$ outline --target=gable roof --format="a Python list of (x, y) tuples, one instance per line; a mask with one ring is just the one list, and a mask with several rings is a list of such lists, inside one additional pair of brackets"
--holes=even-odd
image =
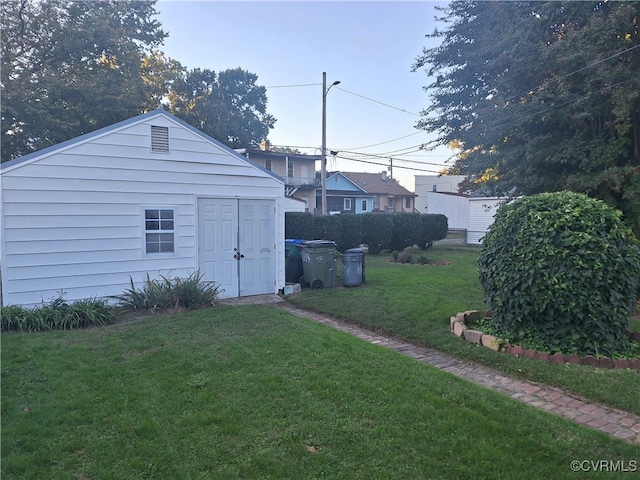
[(8, 171), (18, 167), (24, 164), (30, 163), (39, 159), (88, 142), (92, 140), (108, 134), (113, 133), (136, 124), (141, 123), (153, 118), (159, 117), (163, 117), (175, 123), (227, 153), (278, 180), (283, 183), (285, 182), (282, 178), (242, 155), (205, 133), (199, 130), (182, 120), (159, 107), (158, 109), (142, 114), (79, 136), (68, 140), (11, 160), (0, 165), (0, 171)]
[(416, 195), (400, 185), (396, 180), (386, 177), (379, 173), (342, 172), (338, 172), (357, 186), (364, 191), (370, 194), (393, 196), (416, 196)]

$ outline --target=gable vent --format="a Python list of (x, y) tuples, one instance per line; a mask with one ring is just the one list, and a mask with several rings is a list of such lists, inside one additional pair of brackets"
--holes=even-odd
[(169, 128), (161, 126), (155, 126), (151, 125), (151, 151), (157, 153), (169, 153)]

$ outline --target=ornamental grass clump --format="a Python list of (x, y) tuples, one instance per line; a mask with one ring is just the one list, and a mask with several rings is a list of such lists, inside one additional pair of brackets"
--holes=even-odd
[(582, 355), (626, 356), (632, 349), (625, 331), (639, 291), (640, 279), (640, 251), (638, 242), (621, 218), (621, 213), (602, 202), (577, 193), (558, 192), (541, 194), (518, 199), (501, 207), (484, 240), (479, 260), (480, 278), (486, 301), (494, 313), (492, 322), (495, 332), (512, 343), (518, 343), (549, 352), (574, 353)]
[(151, 279), (148, 274), (142, 288), (137, 288), (130, 276), (131, 288), (127, 289), (123, 294), (111, 297), (119, 302), (119, 306), (126, 311), (148, 311), (153, 312), (174, 309), (199, 309), (217, 305), (219, 292), (219, 284), (211, 281), (205, 281), (201, 273), (197, 271), (185, 278), (180, 277), (170, 278), (160, 275), (160, 279)]
[(61, 294), (49, 302), (30, 308), (13, 305), (0, 308), (0, 327), (2, 331), (35, 332), (49, 330), (69, 330), (104, 325), (111, 323), (116, 319), (115, 313), (105, 300), (92, 298), (67, 302)]

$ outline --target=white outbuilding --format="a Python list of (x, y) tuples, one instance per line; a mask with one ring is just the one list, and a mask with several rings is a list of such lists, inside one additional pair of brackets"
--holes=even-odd
[(220, 298), (276, 293), (285, 286), (284, 183), (282, 179), (172, 115), (159, 109), (1, 164), (1, 220), (0, 261), (3, 305), (32, 306), (62, 295), (68, 300), (118, 295), (130, 287), (130, 278), (139, 287), (147, 277), (186, 277), (198, 270), (208, 280), (220, 283)]

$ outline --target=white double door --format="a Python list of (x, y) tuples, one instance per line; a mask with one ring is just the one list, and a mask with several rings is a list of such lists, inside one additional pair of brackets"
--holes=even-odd
[(212, 280), (220, 284), (220, 298), (225, 298), (270, 293), (275, 292), (275, 202), (271, 200), (219, 199), (200, 198), (198, 202), (198, 261), (200, 271), (206, 280)]

